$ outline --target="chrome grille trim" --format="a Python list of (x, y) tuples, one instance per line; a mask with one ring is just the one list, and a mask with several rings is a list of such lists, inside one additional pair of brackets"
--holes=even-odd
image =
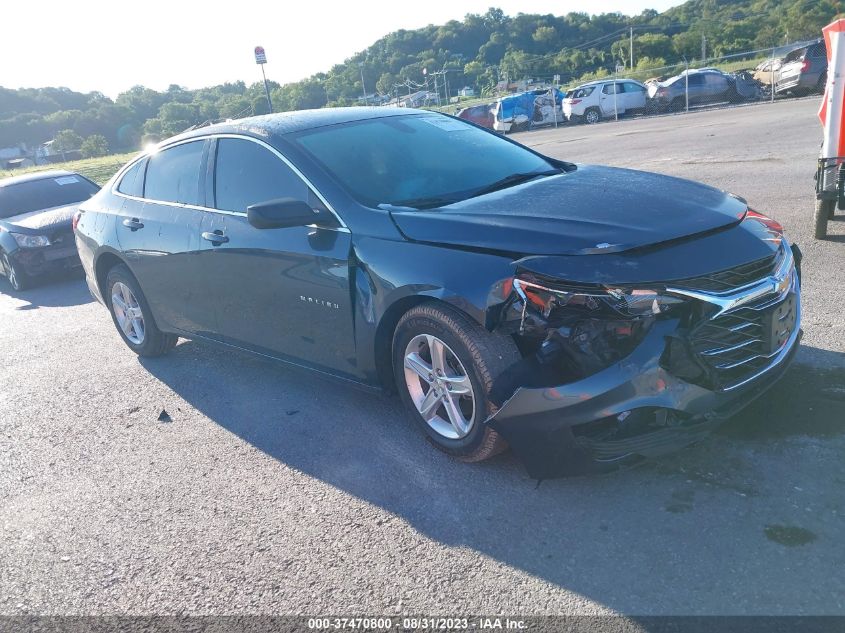
[[(776, 269), (768, 276), (738, 290), (725, 293), (712, 293), (682, 288), (666, 289), (671, 293), (699, 300), (715, 307), (715, 312), (710, 318), (694, 325), (690, 337), (692, 350), (703, 364), (710, 368), (717, 389), (724, 392), (740, 388), (755, 380), (781, 363), (792, 350), (800, 336), (801, 317), (800, 296), (800, 284), (790, 246), (784, 240)], [(764, 327), (768, 323), (765, 312), (788, 300), (793, 292), (795, 296), (795, 325), (786, 341), (776, 350), (763, 349), (765, 337)], [(782, 322), (791, 316), (791, 312), (777, 316)], [(779, 328), (781, 336), (786, 333), (786, 329)]]

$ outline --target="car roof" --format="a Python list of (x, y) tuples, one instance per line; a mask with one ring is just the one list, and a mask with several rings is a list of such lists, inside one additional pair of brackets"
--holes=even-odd
[(365, 107), (344, 107), (340, 108), (327, 108), (276, 113), (228, 121), (187, 131), (179, 135), (165, 140), (162, 144), (168, 144), (176, 140), (188, 139), (193, 137), (227, 133), (244, 134), (260, 137), (277, 137), (306, 130), (332, 125), (357, 121), (415, 114), (439, 114), (434, 112), (409, 108)]
[(0, 179), (0, 187), (15, 185), (26, 182), (34, 181), (72, 175), (79, 176), (77, 173), (66, 170), (49, 170), (45, 171), (31, 172), (2, 179)]
[(605, 79), (595, 80), (581, 84), (580, 84), (571, 90), (576, 90), (581, 88), (600, 85), (617, 82), (617, 83), (626, 82), (631, 82), (637, 84), (641, 84), (641, 82), (637, 80), (628, 78), (609, 78)]

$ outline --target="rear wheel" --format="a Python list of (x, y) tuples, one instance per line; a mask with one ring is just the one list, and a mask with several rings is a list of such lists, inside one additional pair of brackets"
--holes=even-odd
[(507, 447), (503, 439), (484, 422), (496, 409), (489, 396), (495, 378), (521, 357), (511, 337), (488, 332), (457, 311), (445, 305), (424, 304), (411, 310), (402, 317), (395, 331), (393, 345), (394, 376), (401, 398), (426, 436), (440, 450), (467, 461), (481, 461), (499, 453)]
[(170, 351), (176, 344), (178, 337), (161, 332), (156, 325), (145, 297), (133, 275), (125, 265), (119, 264), (109, 271), (106, 282), (106, 296), (113, 321), (119, 333), (129, 348), (140, 356), (151, 357), (163, 355)]
[(4, 251), (0, 256), (0, 262), (2, 262), (3, 270), (12, 288), (16, 291), (22, 291), (27, 289), (31, 284), (31, 279), (26, 273), (13, 263)]
[(584, 117), (585, 123), (590, 124), (595, 124), (601, 121), (601, 113), (599, 109), (595, 107), (590, 107), (585, 113)]
[(673, 112), (680, 112), (686, 110), (686, 103), (684, 99), (680, 97), (676, 97), (670, 104), (669, 110)]
[(816, 239), (824, 239), (827, 235), (827, 228), (828, 222), (834, 213), (835, 201), (829, 200), (817, 200), (814, 214), (815, 226), (814, 235)]

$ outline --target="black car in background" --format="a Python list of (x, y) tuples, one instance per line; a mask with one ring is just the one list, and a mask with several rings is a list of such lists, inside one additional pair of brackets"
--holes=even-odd
[(73, 237), (72, 220), (80, 202), (87, 200), (100, 190), (99, 186), (79, 174), (67, 171), (55, 170), (21, 175), (0, 180), (0, 273), (6, 276), (14, 290), (25, 290), (37, 277), (61, 269), (79, 266), (79, 260)]
[(83, 204), (75, 236), (91, 293), (110, 310), (120, 336), (136, 354), (164, 355), (182, 337), (207, 340), (303, 366), (375, 389), (397, 391), (430, 441), (444, 451), (469, 461), (487, 458), (511, 445), (535, 477), (603, 470), (689, 444), (772, 385), (788, 364), (800, 340), (799, 255), (776, 222), (750, 209), (742, 199), (694, 182), (642, 172), (570, 163), (546, 157), (498, 135), (442, 114), (404, 109), (346, 108), (268, 115), (201, 128), (169, 140), (127, 165), (92, 199)]

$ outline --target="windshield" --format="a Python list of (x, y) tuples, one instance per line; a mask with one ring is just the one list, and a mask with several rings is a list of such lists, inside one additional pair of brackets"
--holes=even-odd
[(294, 135), (295, 142), (335, 177), (353, 198), (370, 207), (385, 205), (427, 208), (448, 204), (559, 170), (546, 160), (520, 146), (464, 122), (440, 115), (408, 115), (379, 118), (307, 130)]
[(33, 211), (72, 204), (86, 200), (96, 193), (99, 189), (95, 184), (78, 175), (66, 175), (54, 177), (38, 179), (0, 187), (0, 218), (7, 218)]

